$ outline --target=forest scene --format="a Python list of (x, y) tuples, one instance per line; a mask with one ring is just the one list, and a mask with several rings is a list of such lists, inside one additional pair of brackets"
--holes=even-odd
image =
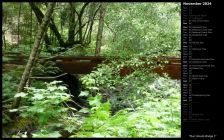
[(2, 2), (2, 134), (4, 138), (130, 138), (169, 138), (181, 137), (181, 28), (181, 3), (154, 2), (136, 3), (69, 2)]

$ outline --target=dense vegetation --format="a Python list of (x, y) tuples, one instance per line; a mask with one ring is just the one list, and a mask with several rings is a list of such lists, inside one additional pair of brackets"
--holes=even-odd
[[(24, 77), (27, 66), (23, 65), (3, 64), (3, 71), (3, 136), (6, 137), (72, 137), (180, 137), (181, 122), (180, 109), (181, 96), (180, 81), (172, 79), (166, 73), (163, 77), (151, 71), (151, 70), (161, 64), (152, 60), (155, 58), (165, 56), (180, 57), (180, 3), (58, 3), (54, 6), (51, 18), (47, 19), (46, 13), (52, 5), (48, 3), (4, 3), (3, 5), (3, 35), (2, 39), (3, 45), (2, 49), (4, 54), (6, 52), (21, 53), (24, 55), (32, 55), (35, 47), (37, 52), (25, 85), (21, 90), (18, 90)], [(97, 66), (91, 73), (83, 75), (75, 75), (75, 78), (81, 83), (71, 83), (75, 86), (67, 86), (64, 80), (57, 79), (44, 81), (30, 78), (33, 76), (55, 76), (63, 73), (52, 60), (44, 63), (38, 60), (38, 56), (51, 57), (59, 55), (63, 56), (106, 56), (110, 62), (103, 63)], [(38, 42), (38, 35), (35, 36), (36, 32), (41, 33), (41, 28), (46, 21), (46, 32), (41, 36), (42, 40), (39, 46), (35, 46)], [(131, 67), (135, 70), (127, 75), (120, 75), (120, 70), (124, 67)], [(4, 55), (3, 62), (7, 62), (11, 58)], [(18, 107), (13, 106), (15, 101), (19, 102)], [(151, 66), (149, 67), (142, 66), (145, 62)], [(76, 93), (72, 92), (71, 87), (80, 89), (75, 89)], [(145, 57), (146, 61), (139, 59), (141, 57)], [(32, 60), (28, 60), (27, 65)], [(9, 115), (13, 113), (13, 117)]]

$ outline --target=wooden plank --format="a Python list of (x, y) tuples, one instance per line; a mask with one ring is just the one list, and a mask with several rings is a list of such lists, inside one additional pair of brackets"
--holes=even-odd
[(77, 74), (86, 74), (91, 73), (91, 71), (95, 68), (93, 67), (97, 67), (98, 64), (97, 63), (85, 62), (79, 62), (71, 61), (73, 62), (67, 61), (69, 62), (58, 62), (57, 65), (64, 73)]
[[(98, 65), (99, 64), (103, 63), (104, 60), (107, 60), (106, 57), (85, 56), (84, 56), (59, 56), (55, 57), (49, 59), (55, 61), (58, 67), (62, 69), (63, 72), (73, 74), (86, 74), (91, 73), (91, 71), (95, 69)], [(168, 61), (168, 64), (164, 64), (164, 68), (156, 67), (158, 68), (153, 69), (153, 72), (155, 72), (162, 76), (164, 72), (165, 73), (169, 73), (167, 74), (173, 79), (180, 79), (181, 77), (181, 60), (180, 58), (170, 57), (161, 57), (159, 58), (154, 58), (154, 61), (162, 62), (164, 61)], [(12, 58), (12, 60), (4, 61), (3, 64), (17, 64), (22, 65), (20, 64), (25, 64), (27, 59), (28, 59), (28, 56), (25, 56), (20, 53), (16, 53), (6, 52), (2, 54), (7, 56), (5, 57)], [(121, 76), (124, 76), (129, 74), (133, 72), (135, 70), (134, 69), (126, 67), (120, 68), (120, 72)], [(146, 61), (146, 57), (140, 57), (141, 60)], [(111, 62), (109, 58), (107, 63)], [(112, 59), (119, 59), (118, 57)], [(39, 57), (42, 58), (48, 58), (46, 57)], [(149, 67), (146, 65), (145, 63), (145, 67)], [(8, 54), (9, 56), (5, 55)]]
[(162, 76), (163, 76), (163, 73), (167, 73), (170, 77), (170, 78), (175, 79), (181, 79), (181, 65), (179, 64), (165, 64), (163, 68), (159, 67), (155, 67), (157, 68), (153, 69), (153, 73), (154, 72)]

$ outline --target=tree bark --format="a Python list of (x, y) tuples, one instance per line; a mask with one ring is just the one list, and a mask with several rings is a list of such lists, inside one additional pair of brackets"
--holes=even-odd
[[(59, 42), (60, 46), (64, 46), (64, 42), (61, 36), (61, 35), (58, 30), (55, 24), (51, 18), (50, 28), (54, 33), (57, 38), (58, 42)], [(44, 16), (42, 12), (35, 4), (30, 2), (31, 3), (29, 3), (37, 18), (39, 24), (41, 24), (42, 20)], [(45, 43), (49, 46), (48, 44), (51, 44), (50, 40), (47, 34), (45, 36)]]
[(100, 12), (100, 16), (98, 30), (96, 43), (95, 56), (100, 56), (100, 52), (102, 43), (103, 26), (104, 26), (104, 19), (106, 11), (106, 4), (104, 3), (102, 4), (101, 5)]
[[(74, 41), (74, 40), (71, 42), (64, 42), (64, 41), (55, 24), (52, 18), (49, 26), (50, 28), (53, 32), (59, 43), (59, 45), (60, 45), (62, 49), (59, 51), (64, 51), (74, 44), (81, 44), (80, 41)], [(32, 8), (32, 9), (34, 12), (37, 18), (39, 23), (41, 23), (43, 17), (43, 13), (42, 12), (34, 3), (30, 3), (30, 5)], [(45, 41), (47, 41), (46, 39)]]
[[(31, 8), (34, 12), (37, 18), (38, 23), (41, 24), (42, 20), (42, 19), (44, 16), (39, 10), (37, 6), (33, 3), (30, 2), (29, 4)], [(50, 46), (52, 45), (52, 41), (51, 43), (49, 36), (48, 38), (48, 34), (45, 34), (44, 39), (46, 45), (46, 49), (50, 52), (51, 52)]]
[(95, 17), (101, 6), (99, 4), (98, 8), (96, 3), (92, 3), (90, 6), (90, 8), (89, 19), (87, 23), (86, 30), (83, 36), (85, 44), (88, 44), (86, 45), (90, 44), (91, 40), (92, 27), (93, 27)]
[(79, 40), (81, 43), (82, 44), (83, 44), (83, 40), (82, 29), (83, 29), (82, 24), (82, 19), (85, 9), (89, 3), (88, 1), (87, 3), (85, 3), (81, 9), (79, 14), (78, 15), (78, 20), (79, 30), (78, 28), (79, 36)]
[(31, 20), (30, 25), (30, 49), (32, 47), (31, 45), (32, 43), (31, 44), (32, 40), (32, 21), (33, 19), (32, 14), (33, 16), (32, 12), (32, 8), (30, 8), (30, 16)]
[(3, 44), (6, 50), (6, 44), (5, 33), (3, 33)]
[(68, 42), (73, 42), (74, 41), (75, 29), (75, 15), (73, 3), (70, 2), (69, 5), (70, 9), (69, 18), (69, 27), (68, 38)]
[[(29, 59), (27, 63), (21, 79), (17, 92), (23, 92), (30, 74), (30, 72), (34, 63), (34, 61), (37, 56), (37, 54), (39, 50), (41, 41), (45, 32), (46, 32), (50, 21), (51, 15), (52, 15), (55, 4), (56, 3), (49, 3), (49, 5), (46, 13), (41, 24), (38, 29), (35, 40), (34, 45), (34, 46), (29, 57)], [(17, 99), (16, 97), (11, 107), (13, 109), (18, 108), (20, 104), (21, 97), (18, 97)], [(15, 113), (11, 113), (10, 116), (12, 118), (14, 114)]]
[(21, 2), (19, 5), (19, 9), (18, 22), (18, 29), (17, 36), (18, 34), (17, 39), (17, 44), (18, 42), (17, 47), (19, 47), (20, 33), (20, 23), (21, 9)]
[[(83, 16), (87, 7), (89, 4), (89, 2), (86, 2), (81, 8), (79, 12), (76, 11), (74, 4), (70, 3), (69, 22), (69, 28), (68, 39), (65, 41), (62, 37), (58, 30), (56, 25), (55, 24), (53, 19), (52, 18), (49, 26), (51, 30), (54, 34), (58, 41), (60, 46), (60, 50), (59, 48), (58, 52), (63, 52), (73, 47), (73, 45), (75, 45), (79, 44), (83, 46), (87, 46), (90, 42), (92, 29), (93, 21), (94, 20), (90, 20), (90, 25), (91, 25), (88, 32), (87, 37), (85, 38), (85, 37), (86, 33), (83, 33), (83, 29), (89, 21), (87, 23), (83, 24), (84, 16)], [(43, 17), (43, 13), (42, 12), (34, 3), (30, 3), (30, 5), (37, 18), (39, 23), (41, 23)], [(46, 43), (49, 39), (48, 40), (46, 36), (45, 43), (48, 44), (50, 43)], [(86, 39), (87, 38), (88, 38), (88, 42), (84, 40)], [(98, 10), (97, 8), (95, 15), (94, 13), (94, 17)], [(75, 16), (77, 13), (77, 19)], [(78, 26), (76, 31), (76, 25)]]

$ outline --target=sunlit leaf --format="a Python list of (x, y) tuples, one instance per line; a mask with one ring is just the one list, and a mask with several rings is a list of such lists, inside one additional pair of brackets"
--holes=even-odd
[(91, 111), (87, 108), (81, 108), (83, 109), (79, 110), (79, 112), (84, 113), (89, 113)]
[(17, 112), (19, 110), (17, 109), (10, 109), (9, 112)]
[(27, 93), (21, 92), (19, 93), (18, 93), (14, 96), (15, 98), (20, 97), (24, 97), (28, 95)]
[(40, 100), (44, 98), (45, 97), (41, 94), (33, 94), (35, 95), (31, 98), (34, 100)]
[(97, 95), (94, 97), (90, 97), (89, 100), (89, 104), (92, 106), (99, 106), (101, 104), (100, 99), (101, 101), (101, 96)]
[(63, 91), (67, 89), (65, 86), (59, 86), (58, 89)]
[(81, 93), (79, 95), (80, 97), (85, 96), (85, 97), (89, 95), (89, 91), (81, 91)]

